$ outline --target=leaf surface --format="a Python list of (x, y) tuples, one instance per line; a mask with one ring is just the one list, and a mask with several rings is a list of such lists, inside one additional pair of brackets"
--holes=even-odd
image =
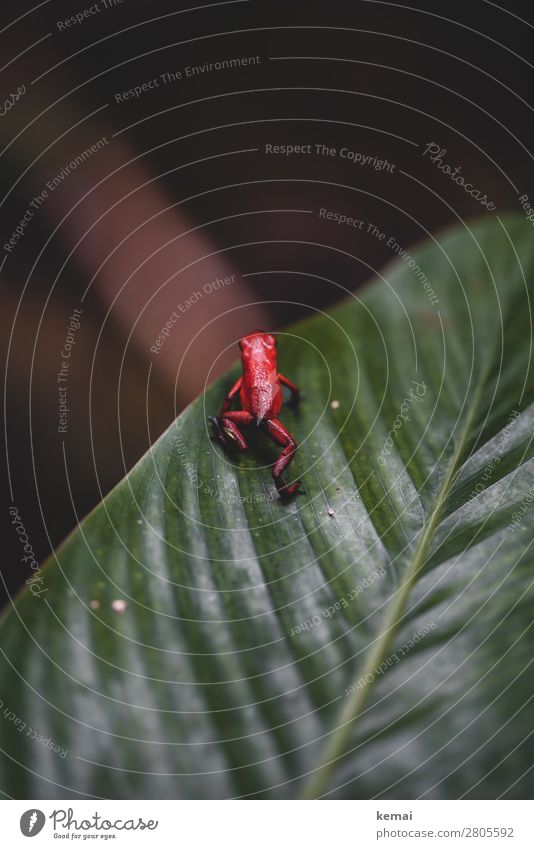
[(326, 315), (303, 322), (279, 336), (280, 369), (306, 393), (298, 411), (285, 407), (280, 417), (300, 444), (291, 472), (302, 478), (305, 494), (287, 506), (278, 502), (269, 471), (277, 451), (260, 433), (250, 433), (250, 452), (233, 458), (211, 442), (206, 424), (239, 372), (237, 367), (192, 404), (58, 550), (43, 570), (43, 595), (22, 594), (1, 621), (0, 788), (13, 797), (212, 798), (321, 796), (363, 798), (529, 797), (532, 793), (533, 619), (532, 501), (534, 497), (532, 340), (530, 299), (534, 262), (533, 230), (519, 217), (509, 216), (442, 233), (386, 268), (379, 279)]

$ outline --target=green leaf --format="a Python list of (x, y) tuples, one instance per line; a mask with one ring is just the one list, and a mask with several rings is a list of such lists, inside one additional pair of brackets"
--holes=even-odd
[(530, 292), (534, 267), (534, 239), (529, 223), (510, 215), (450, 231), (401, 256), (378, 280), (325, 316), (306, 321), (279, 336), (280, 369), (299, 384), (306, 395), (297, 411), (286, 407), (280, 416), (301, 445), (290, 471), (302, 478), (305, 493), (288, 505), (278, 502), (269, 471), (277, 450), (259, 433), (250, 433), (250, 452), (231, 458), (210, 441), (206, 416), (216, 413), (238, 367), (186, 410), (126, 477), (56, 552), (42, 572), (42, 594), (23, 593), (1, 622), (0, 788), (13, 797), (42, 798), (87, 796), (129, 798), (338, 796), (343, 797), (531, 797), (532, 791), (534, 681), (532, 617), (533, 384)]

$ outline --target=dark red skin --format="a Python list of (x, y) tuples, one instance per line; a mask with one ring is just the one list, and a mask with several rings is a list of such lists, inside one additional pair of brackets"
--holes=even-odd
[[(281, 476), (291, 463), (298, 446), (292, 435), (277, 418), (283, 404), (282, 384), (290, 389), (293, 401), (298, 402), (300, 395), (297, 385), (277, 372), (276, 339), (274, 335), (260, 331), (256, 331), (240, 339), (243, 373), (228, 393), (223, 403), (219, 417), (210, 417), (217, 440), (227, 449), (240, 452), (247, 450), (247, 443), (239, 428), (243, 426), (257, 425), (278, 445), (282, 447), (282, 451), (273, 467), (273, 478), (282, 501), (287, 500), (299, 492), (300, 480), (285, 485)], [(232, 411), (231, 406), (238, 393), (241, 409)]]

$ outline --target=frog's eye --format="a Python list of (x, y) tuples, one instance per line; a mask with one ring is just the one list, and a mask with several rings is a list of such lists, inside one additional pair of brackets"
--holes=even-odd
[(276, 346), (276, 340), (274, 336), (270, 334), (265, 334), (263, 337), (263, 344), (264, 344), (266, 348), (270, 350), (275, 348)]

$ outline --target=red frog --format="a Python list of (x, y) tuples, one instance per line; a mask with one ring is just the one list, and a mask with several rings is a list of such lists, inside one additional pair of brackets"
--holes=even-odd
[[(291, 463), (298, 446), (292, 435), (277, 418), (283, 403), (282, 384), (290, 390), (293, 402), (299, 402), (300, 392), (296, 385), (277, 371), (276, 339), (274, 335), (259, 330), (251, 333), (240, 340), (243, 375), (239, 377), (226, 396), (219, 417), (210, 417), (216, 437), (226, 449), (241, 452), (247, 450), (247, 444), (240, 430), (242, 426), (257, 425), (278, 445), (283, 448), (273, 468), (272, 473), (281, 500), (286, 500), (299, 493), (300, 480), (285, 485), (281, 476)], [(241, 405), (239, 410), (231, 410), (233, 401), (238, 392)]]

